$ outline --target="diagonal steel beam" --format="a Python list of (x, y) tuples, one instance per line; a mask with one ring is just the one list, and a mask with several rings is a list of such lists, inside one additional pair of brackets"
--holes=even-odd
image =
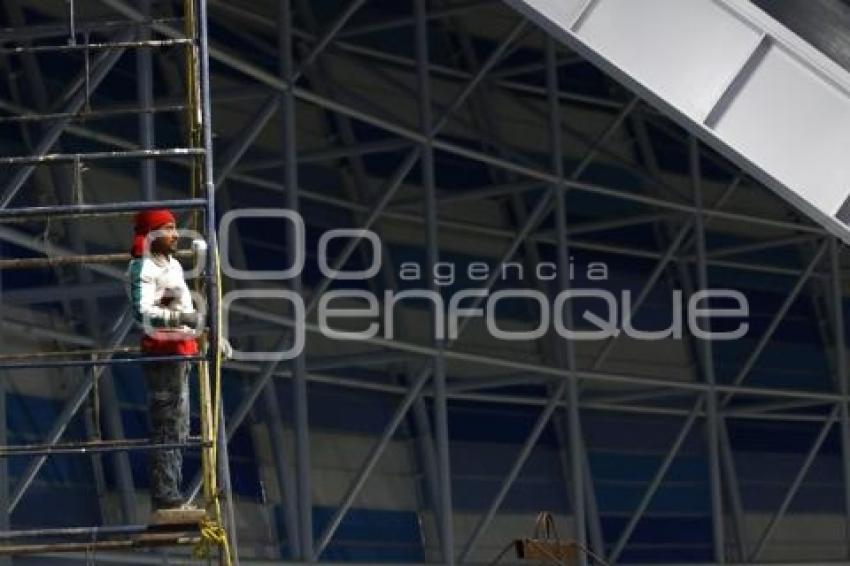
[(668, 471), (692, 429), (702, 409), (705, 400), (704, 396), (700, 396), (672, 444), (635, 510), (626, 525), (608, 557), (607, 561), (612, 564), (616, 563), (638, 524), (661, 485)]
[[(218, 189), (244, 154), (260, 134), (265, 126), (280, 106), (280, 97), (274, 94), (266, 102), (251, 121), (239, 140), (233, 142), (224, 154), (221, 167), (216, 177), (215, 186)], [(296, 83), (303, 74), (304, 69), (312, 64), (331, 42), (349, 20), (365, 2), (365, 0), (352, 0), (328, 28), (319, 40), (301, 62), (298, 69), (291, 79), (292, 83)]]
[(280, 106), (280, 95), (271, 95), (264, 103), (249, 122), (247, 126), (242, 132), (239, 138), (233, 141), (222, 154), (220, 167), (216, 175), (214, 185), (216, 190), (218, 190), (259, 135)]
[[(301, 69), (305, 68), (313, 64), (318, 57), (340, 32), (345, 25), (356, 12), (365, 4), (366, 0), (352, 0), (325, 31), (315, 44), (311, 50), (301, 62)], [(300, 69), (295, 75), (293, 79), (294, 84), (302, 74)]]
[[(687, 221), (679, 230), (662, 257), (657, 263), (638, 295), (630, 305), (629, 310), (629, 316), (634, 317), (650, 294), (659, 280), (666, 270), (668, 265), (675, 257), (683, 242), (693, 226), (693, 221)], [(602, 348), (596, 356), (592, 364), (592, 369), (600, 369), (611, 353), (617, 342), (618, 335), (606, 339)]]
[[(825, 240), (820, 246), (802, 274), (798, 279), (778, 310), (765, 331), (732, 382), (736, 386), (741, 385), (753, 368), (792, 305), (828, 249), (829, 241)], [(721, 407), (727, 406), (734, 394), (727, 394), (720, 402)]]
[[(386, 31), (402, 27), (411, 26), (415, 24), (415, 18), (408, 16), (402, 17), (376, 23), (353, 27), (339, 36), (346, 38), (354, 37), (381, 31)], [(483, 7), (489, 7), (493, 5), (492, 0), (475, 0), (464, 4), (444, 8), (432, 9), (425, 17), (430, 21), (439, 20), (464, 14), (468, 12), (476, 10)]]
[(750, 561), (754, 562), (758, 560), (780, 521), (781, 521), (811, 467), (839, 414), (840, 407), (836, 405), (831, 412), (829, 417), (822, 427), (797, 474), (782, 501), (779, 508), (763, 532), (754, 550), (750, 556)]
[(379, 439), (373, 446), (348, 488), (339, 505), (320, 536), (314, 552), (313, 559), (317, 561), (331, 540), (377, 464), (379, 460), (408, 411), (422, 391), (430, 376), (430, 372), (421, 372), (414, 383), (409, 387)]
[(814, 237), (810, 235), (804, 235), (802, 236), (794, 236), (784, 237), (766, 241), (714, 249), (707, 253), (707, 258), (718, 258), (778, 248), (804, 243), (811, 243)]
[[(678, 250), (683, 247), (683, 242), (696, 222), (691, 218), (682, 226), (653, 270), (638, 296), (631, 305), (630, 316), (634, 317), (647, 298), (665, 270), (668, 263), (674, 259)], [(592, 369), (600, 369), (602, 365), (615, 346), (617, 337), (611, 337), (605, 341), (602, 349), (596, 356), (592, 365)], [(713, 207), (716, 210), (722, 207), (738, 186), (738, 182), (733, 181), (725, 190)], [(711, 218), (704, 224), (708, 225)]]
[(481, 515), (466, 543), (458, 559), (461, 563), (466, 562), (480, 538), (490, 524), (533, 450), (559, 404), (566, 391), (568, 381), (561, 381), (550, 396), (549, 400), (528, 435), (506, 476), (503, 480), (496, 494), (484, 514)]

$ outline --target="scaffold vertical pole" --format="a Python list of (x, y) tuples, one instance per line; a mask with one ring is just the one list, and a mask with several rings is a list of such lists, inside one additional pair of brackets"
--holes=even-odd
[[(293, 376), (292, 395), (295, 441), (295, 457), (299, 547), (301, 561), (313, 562), (312, 501), (308, 397), (306, 362), (303, 354), (298, 354), (291, 360)], [(282, 79), (290, 86), (282, 92), (282, 117), (283, 175), (286, 192), (286, 208), (297, 213), (299, 209), (298, 165), (297, 158), (296, 103), (292, 87), (296, 74), (293, 56), (293, 17), (291, 0), (279, 0), (278, 8), (279, 22), (278, 46), (279, 54), (279, 69)], [(303, 282), (300, 274), (296, 274), (290, 281), (292, 291), (303, 298)], [(290, 244), (290, 260), (295, 253), (291, 246), (297, 242), (294, 228), (290, 224), (287, 240)]]
[[(432, 272), (439, 261), (438, 216), (436, 198), (434, 152), (433, 140), (431, 87), (429, 68), (429, 44), (426, 0), (415, 0), (414, 7), (415, 33), (415, 48), (417, 68), (417, 82), (419, 93), (419, 126), (424, 139), (420, 149), (420, 163), (424, 193), (426, 221), (425, 239), (428, 269)], [(455, 563), (453, 513), (452, 501), (445, 356), (446, 340), (437, 334), (439, 317), (435, 316), (432, 326), (433, 345), (437, 353), (433, 358), (434, 422), (438, 480), (439, 510), (437, 521), (442, 549), (442, 563), (451, 566)], [(437, 291), (436, 285), (431, 280), (430, 291)], [(435, 313), (438, 306), (434, 305)]]
[(845, 319), (843, 309), (843, 280), (841, 272), (841, 242), (836, 238), (830, 238), (830, 262), (832, 305), (834, 320), (835, 359), (837, 372), (838, 389), (842, 397), (839, 416), (841, 429), (842, 463), (845, 514), (844, 523), (845, 557), (850, 557), (850, 412), (847, 401), (848, 389), (848, 373), (846, 349), (846, 342)]
[[(0, 530), (4, 531), (10, 529), (10, 511), (9, 502), (10, 498), (9, 489), (9, 468), (7, 459), (0, 459)], [(7, 424), (6, 383), (5, 375), (4, 377), (0, 371), (0, 445), (5, 446), (8, 444)], [(0, 566), (11, 566), (11, 558), (5, 557), (0, 557)], [(0, 272), (0, 303), (2, 303), (3, 283), (2, 276), (2, 272)], [(5, 246), (5, 243), (0, 242), (0, 253)]]
[[(701, 355), (701, 361), (706, 382), (709, 388), (707, 395), (706, 432), (710, 483), (713, 551), (715, 562), (725, 563), (725, 529), (723, 519), (722, 484), (720, 466), (720, 456), (718, 402), (716, 391), (716, 380), (711, 339), (702, 338), (697, 340)], [(704, 209), (699, 141), (692, 135), (689, 139), (689, 164), (694, 195), (695, 217), (695, 241), (697, 252), (697, 270), (698, 290), (703, 291), (709, 289), (709, 281), (706, 260), (706, 241), (705, 220), (703, 214)]]
[[(137, 73), (138, 81), (137, 87), (138, 101), (141, 107), (139, 119), (141, 149), (149, 150), (155, 148), (155, 133), (154, 116), (152, 112), (153, 100), (153, 84), (152, 53), (150, 49), (139, 49), (136, 54)], [(148, 200), (154, 200), (155, 196), (156, 176), (156, 165), (154, 160), (146, 159), (141, 162), (141, 184), (143, 199)], [(152, 0), (142, 0), (140, 7), (144, 16), (149, 20), (151, 16), (151, 6)], [(139, 39), (148, 42), (151, 38), (151, 29), (147, 26), (142, 26)]]
[(215, 189), (213, 167), (213, 154), (211, 120), (211, 110), (207, 6), (207, 0), (197, 0), (197, 17), (199, 73), (200, 82), (195, 92), (200, 99), (201, 139), (204, 151), (201, 175), (203, 182), (203, 193), (207, 200), (205, 220), (207, 236), (209, 241), (207, 261), (208, 268), (207, 287), (209, 306), (209, 351), (212, 356), (212, 370), (216, 378), (215, 403), (216, 407), (211, 415), (217, 422), (215, 429), (217, 462), (210, 462), (210, 467), (218, 466), (218, 483), (213, 489), (220, 488), (225, 498), (227, 533), (232, 563), (239, 566), (234, 505), (230, 480), (228, 449), (225, 431), (225, 419), (221, 385), (220, 324), (219, 312), (220, 304), (220, 289), (218, 257), (218, 245), (216, 235)]

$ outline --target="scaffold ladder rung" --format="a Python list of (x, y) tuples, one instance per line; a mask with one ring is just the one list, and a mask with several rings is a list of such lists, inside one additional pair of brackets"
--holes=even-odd
[(185, 442), (161, 443), (152, 442), (148, 439), (99, 440), (56, 444), (37, 444), (4, 446), (0, 447), (0, 458), (21, 456), (64, 454), (84, 454), (104, 452), (139, 451), (146, 451), (191, 448), (201, 448), (210, 446), (210, 442), (204, 442), (198, 437), (191, 437)]
[(12, 156), (0, 157), (0, 165), (34, 165), (51, 163), (74, 162), (80, 161), (84, 162), (100, 160), (143, 159), (149, 159), (175, 157), (191, 157), (205, 154), (204, 148), (181, 147), (179, 148), (172, 148), (141, 150), (92, 152), (84, 153), (60, 153), (30, 156)]

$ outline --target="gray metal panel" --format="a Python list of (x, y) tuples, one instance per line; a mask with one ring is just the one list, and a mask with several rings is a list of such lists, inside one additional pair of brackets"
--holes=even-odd
[(547, 12), (548, 16), (559, 25), (566, 28), (570, 28), (582, 10), (588, 3), (586, 0), (563, 0), (553, 4), (550, 11)]
[(818, 209), (836, 213), (847, 196), (850, 177), (850, 160), (846, 157), (850, 144), (850, 97), (809, 69), (784, 48), (773, 46), (716, 124), (715, 130), (719, 137), (760, 165), (786, 186), (801, 193)]
[(834, 234), (850, 244), (850, 229), (842, 220), (849, 207), (842, 208), (850, 193), (850, 162), (843, 155), (850, 143), (850, 73), (746, 0), (590, 0), (565, 24), (565, 9), (562, 0), (505, 0), (505, 1), (686, 127)]
[[(655, 0), (605, 0), (596, 3), (573, 30), (586, 42), (596, 48), (599, 53), (676, 106), (687, 115), (700, 118), (706, 117), (729, 83), (759, 42), (761, 34), (741, 20), (733, 17), (722, 7), (707, 1)], [(652, 17), (658, 13), (664, 14), (664, 18)]]

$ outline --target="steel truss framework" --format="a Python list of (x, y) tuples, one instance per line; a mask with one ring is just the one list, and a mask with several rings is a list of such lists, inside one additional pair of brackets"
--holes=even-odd
[[(410, 0), (408, 15), (378, 23), (352, 24), (371, 0), (347, 0), (331, 19), (319, 22), (308, 0), (280, 0), (275, 20), (241, 5), (209, 0), (212, 20), (222, 36), (232, 34), (277, 66), (271, 69), (213, 36), (208, 49), (214, 72), (251, 83), (241, 94), (212, 92), (213, 103), (259, 98), (260, 108), (234, 133), (220, 134), (216, 172), (206, 158), (210, 194), (219, 189), (219, 204), (234, 200), (241, 185), (281, 193), (284, 206), (295, 211), (314, 204), (348, 211), (358, 227), (379, 231), (384, 221), (404, 221), (423, 228), (428, 269), (440, 261), (444, 231), (490, 239), (502, 252), (496, 264), (520, 259), (534, 266), (544, 247), (554, 248), (560, 278), (555, 288), (539, 287), (547, 295), (569, 287), (570, 250), (580, 249), (640, 258), (654, 263), (630, 307), (636, 314), (663, 278), (673, 276), (692, 291), (711, 287), (710, 268), (793, 278), (792, 288), (730, 383), (718, 383), (711, 341), (693, 341), (693, 364), (702, 380), (690, 381), (603, 371), (618, 339), (606, 341), (590, 363), (579, 362), (574, 345), (550, 333), (538, 342), (542, 362), (529, 361), (464, 349), (465, 318), (458, 341), (368, 340), (373, 352), (331, 360), (300, 356), (288, 363), (230, 363), (231, 369), (250, 376), (250, 388), (225, 420), (228, 441), (261, 399), (270, 415), (270, 434), (279, 447), (284, 436), (280, 412), (291, 413), (295, 438), (293, 475), (284, 456), (275, 460), (275, 474), (284, 495), (285, 527), (292, 561), (319, 561), (398, 429), (409, 420), (417, 431), (417, 450), (437, 520), (441, 564), (465, 563), (490, 525), (544, 430), (553, 424), (562, 449), (565, 483), (573, 509), (574, 539), (616, 564), (692, 431), (704, 428), (709, 465), (714, 559), (718, 562), (759, 562), (829, 434), (839, 428), (843, 455), (846, 517), (850, 520), (850, 421), (845, 336), (842, 246), (818, 227), (787, 214), (761, 215), (726, 207), (750, 180), (677, 130), (635, 98), (602, 98), (567, 91), (559, 70), (577, 60), (513, 13), (487, 2), (450, 3)], [(98, 127), (96, 116), (138, 111), (130, 107), (93, 110), (90, 122), (75, 121), (124, 50), (158, 39), (160, 48), (186, 39), (170, 18), (151, 18), (147, 2), (99, 0), (108, 10), (107, 21), (79, 23), (76, 33), (106, 28), (116, 33), (109, 45), (92, 46), (85, 73), (68, 87), (64, 104), (48, 113), (23, 106), (20, 100), (0, 100), (8, 121), (33, 122), (51, 118), (29, 156), (0, 158), (0, 165), (15, 166), (0, 190), (0, 222), (44, 215), (116, 212), (148, 206), (206, 207), (210, 235), (215, 230), (213, 201), (156, 201), (154, 160), (185, 166), (193, 151), (156, 149), (153, 115), (183, 108), (173, 100), (153, 100), (152, 52), (142, 49), (137, 64), (141, 140), (127, 139)], [(397, 406), (321, 535), (313, 537), (308, 401), (310, 382), (380, 392), (397, 399)], [(617, 540), (604, 542), (582, 427), (582, 415), (589, 411), (682, 418), (680, 430)], [(539, 407), (539, 416), (490, 504), (466, 540), (454, 540), (448, 407), (454, 402)], [(741, 501), (726, 422), (735, 419), (818, 423), (821, 428), (777, 511), (751, 549), (744, 542)], [(832, 357), (835, 386), (831, 392), (748, 386), (748, 377), (796, 300), (807, 293), (823, 310), (824, 348)], [(143, 204), (10, 207), (38, 165), (54, 161), (84, 162), (115, 158), (142, 160)], [(622, 132), (639, 132), (648, 124), (673, 130), (687, 150), (691, 186), (686, 194), (667, 182), (645, 137), (635, 135), (645, 162), (637, 167), (647, 190), (635, 191), (583, 181), (583, 174), (598, 158), (618, 159), (608, 146)], [(326, 57), (342, 54), (373, 66), (389, 82), (401, 74), (416, 86), (394, 80), (416, 104), (416, 114), (401, 121), (362, 94), (353, 93), (327, 70)], [(26, 329), (36, 337), (84, 347), (120, 347), (132, 326), (127, 315), (116, 322), (110, 336), (97, 336), (99, 299), (72, 285), (28, 293), (34, 304), (61, 290), (85, 299), (91, 338), (4, 321), (4, 329)], [(548, 164), (498, 138), (494, 104), (498, 96), (525, 108), (548, 138)], [(486, 167), (493, 184), (462, 192), (439, 190), (435, 154)], [(498, 10), (511, 24), (483, 59), (457, 20), (478, 10)], [(567, 196), (577, 193), (625, 202), (643, 211), (632, 216), (588, 222), (571, 222)], [(303, 187), (298, 166), (338, 160), (348, 164), (349, 197)], [(447, 206), (496, 201), (506, 203), (516, 224), (506, 229), (441, 218)], [(332, 147), (299, 148), (299, 118), (304, 106), (321, 111), (339, 132)], [(19, 23), (0, 32), (3, 45), (66, 39), (69, 28), (59, 24), (25, 25), (14, 8)], [(79, 238), (51, 246), (14, 227), (0, 226), (0, 239), (33, 252), (61, 256), (81, 253)], [(62, 435), (102, 371), (104, 361), (69, 398), (45, 440), (58, 451)], [(406, 360), (407, 372), (398, 384), (354, 380), (327, 373), (335, 367), (382, 367)], [(596, 139), (577, 141), (565, 110), (576, 106), (607, 113), (609, 123)], [(639, 249), (606, 240), (607, 232), (638, 225), (652, 225), (660, 236), (658, 249)], [(233, 311), (276, 330), (278, 350), (290, 344), (293, 319), (239, 304)], [(411, 30), (414, 43), (410, 56), (379, 50), (357, 40), (390, 30)], [(711, 248), (705, 234), (713, 225), (765, 231), (759, 242)], [(384, 176), (380, 190), (374, 191), (363, 161), (366, 154), (403, 151), (398, 167)], [(450, 29), (460, 47), (457, 67), (434, 62), (433, 29)], [(273, 119), (279, 119), (279, 157), (251, 162), (246, 157)], [(734, 259), (755, 252), (792, 247), (803, 252), (803, 265)], [(326, 278), (310, 289), (297, 277), (290, 288), (306, 298), (308, 320), (332, 282)], [(704, 163), (725, 169), (733, 181), (717, 197), (707, 198)], [(88, 261), (79, 268), (80, 287), (91, 284), (94, 276), (121, 281), (121, 269)], [(511, 375), (479, 380), (449, 378), (447, 364), (460, 363)], [(20, 503), (47, 456), (40, 456), (29, 468), (2, 508), (11, 511)], [(133, 483), (128, 461), (120, 460), (118, 471), (125, 517), (133, 522)], [(63, 152), (57, 144), (66, 132), (111, 149), (96, 153)], [(536, 60), (507, 67), (504, 62), (530, 37), (538, 37)], [(122, 438), (114, 390), (103, 397), (112, 437)], [(443, 134), (455, 122), (479, 134), (474, 146)], [(279, 407), (274, 381), (287, 379), (292, 391), (292, 407)], [(504, 388), (539, 383), (546, 396), (506, 394)], [(361, 249), (352, 240), (333, 261), (338, 270)], [(431, 94), (436, 82), (453, 84), (453, 96), (447, 104)], [(365, 125), (385, 135), (382, 141), (359, 142), (357, 128)], [(583, 157), (569, 170), (560, 156), (578, 142)], [(3, 369), (46, 366), (40, 361), (0, 361)], [(535, 70), (544, 74), (543, 84), (522, 79)], [(3, 49), (0, 54), (31, 56), (32, 50)], [(480, 287), (489, 291), (498, 281), (495, 271)], [(205, 116), (206, 150), (211, 148), (209, 116)], [(306, 324), (311, 341), (320, 333), (317, 324)], [(260, 173), (282, 166), (283, 178)], [(382, 277), (392, 285), (392, 270), (385, 267)], [(86, 46), (69, 45), (55, 51), (76, 51)], [(194, 478), (191, 497), (199, 492), (200, 478)], [(36, 60), (27, 62), (39, 82)], [(418, 183), (417, 192), (404, 191), (409, 183)]]

